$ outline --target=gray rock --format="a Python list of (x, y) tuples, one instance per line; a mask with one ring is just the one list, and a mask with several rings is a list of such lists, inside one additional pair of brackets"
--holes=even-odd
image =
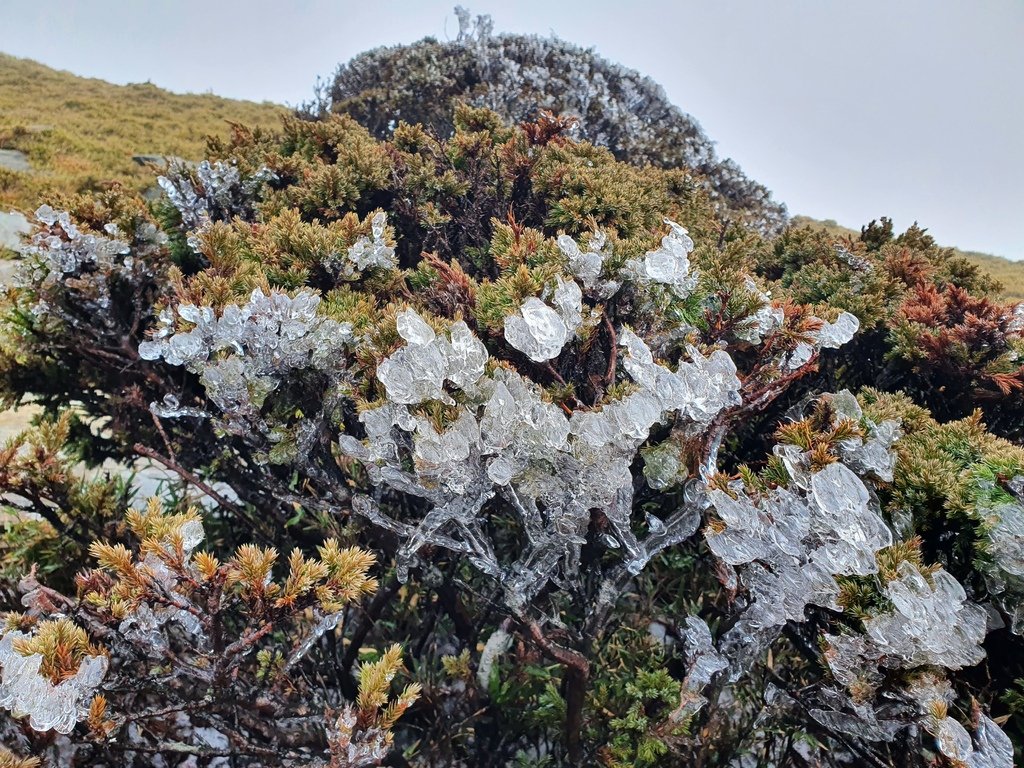
[(8, 170), (20, 172), (30, 172), (32, 169), (26, 154), (18, 150), (8, 149), (0, 149), (0, 168), (4, 168)]
[(28, 220), (22, 213), (15, 211), (7, 213), (0, 212), (0, 251), (7, 249), (17, 252), (21, 251), (24, 246), (21, 236), (31, 231), (31, 226)]
[(151, 165), (161, 169), (167, 168), (170, 164), (192, 166), (196, 164), (176, 156), (170, 156), (151, 154), (132, 155), (132, 160), (142, 167)]

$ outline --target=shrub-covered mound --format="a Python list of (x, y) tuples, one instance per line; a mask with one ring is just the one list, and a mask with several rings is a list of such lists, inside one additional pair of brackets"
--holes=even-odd
[(513, 124), (536, 119), (543, 110), (578, 118), (578, 137), (611, 150), (617, 159), (639, 165), (690, 169), (703, 177), (706, 187), (727, 218), (745, 221), (767, 233), (777, 233), (786, 223), (786, 210), (763, 185), (746, 177), (734, 160), (717, 158), (713, 145), (696, 120), (671, 103), (661, 87), (648, 77), (609, 61), (588, 50), (555, 38), (492, 33), (493, 24), (487, 15), (471, 19), (468, 12), (458, 7), (460, 30), (457, 39), (445, 43), (429, 37), (415, 44), (373, 49), (344, 64), (321, 87), (318, 99), (306, 108), (311, 115), (348, 114), (380, 138), (388, 138), (399, 122), (423, 125), (445, 137), (453, 131), (452, 110), (458, 101), (491, 109)]
[[(7, 298), (0, 380), (7, 402), (37, 401), (49, 418), (0, 451), (4, 505), (0, 597), (8, 614), (0, 646), (0, 762), (95, 766), (204, 765), (936, 765), (1011, 766), (1021, 740), (1024, 505), (1024, 457), (1008, 409), (1019, 408), (1021, 311), (991, 302), (988, 281), (914, 230), (896, 238), (883, 222), (840, 244), (803, 229), (766, 242), (756, 230), (721, 218), (708, 190), (685, 171), (621, 163), (607, 150), (569, 138), (570, 120), (547, 116), (509, 128), (497, 113), (460, 105), (451, 137), (403, 123), (381, 140), (349, 117), (285, 121), (279, 134), (237, 130), (231, 142), (212, 142), (209, 161), (160, 179), (167, 198), (151, 209), (121, 190), (44, 205), (20, 284)], [(179, 478), (147, 502), (122, 477), (82, 472), (77, 464), (145, 457)]]

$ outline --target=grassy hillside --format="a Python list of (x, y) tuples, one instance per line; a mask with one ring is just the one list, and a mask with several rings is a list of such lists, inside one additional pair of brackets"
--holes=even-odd
[[(958, 254), (985, 271), (1001, 282), (1003, 286), (1003, 295), (1007, 300), (1024, 301), (1024, 261), (1013, 261), (1005, 258), (979, 252), (954, 249)], [(852, 236), (857, 239), (860, 235), (859, 231), (841, 225), (830, 219), (822, 221), (805, 216), (794, 216), (793, 223), (799, 226), (809, 226), (826, 231), (838, 237)]]
[(0, 54), (0, 149), (14, 149), (27, 153), (32, 172), (16, 172), (0, 168), (0, 208), (35, 209), (41, 196), (54, 191), (85, 191), (114, 178), (141, 190), (152, 185), (152, 171), (132, 161), (132, 155), (172, 155), (192, 159), (202, 158), (205, 135), (227, 135), (230, 121), (253, 125), (276, 126), (285, 108), (277, 105), (233, 100), (205, 94), (174, 94), (150, 84), (114, 85), (101, 80), (84, 78), (27, 60)]

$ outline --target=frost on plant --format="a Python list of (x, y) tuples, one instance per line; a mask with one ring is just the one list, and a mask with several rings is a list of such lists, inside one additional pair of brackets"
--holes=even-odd
[(351, 278), (368, 269), (373, 268), (393, 269), (397, 267), (397, 261), (395, 257), (394, 248), (388, 244), (385, 238), (386, 215), (379, 211), (373, 217), (371, 221), (371, 238), (361, 235), (347, 251), (345, 259), (340, 261), (338, 268), (340, 274), (347, 278)]
[[(31, 727), (38, 731), (52, 730), (64, 734), (70, 733), (78, 722), (85, 718), (91, 698), (106, 674), (108, 663), (107, 657), (101, 653), (89, 654), (80, 647), (85, 643), (78, 638), (78, 644), (65, 643), (69, 650), (77, 651), (78, 662), (76, 670), (64, 669), (56, 681), (52, 672), (45, 675), (44, 664), (53, 665), (53, 659), (47, 659), (42, 648), (35, 650), (34, 636), (11, 628), (0, 639), (0, 706), (10, 711), (16, 716), (28, 716)], [(38, 635), (68, 634), (83, 633), (65, 620), (39, 627)]]
[(786, 360), (786, 367), (790, 370), (795, 370), (808, 363), (816, 352), (822, 349), (837, 349), (851, 340), (859, 328), (859, 321), (856, 316), (848, 312), (842, 312), (835, 322), (821, 321), (821, 328), (809, 334), (813, 337), (813, 343), (800, 342)]
[[(740, 403), (735, 366), (722, 350), (706, 358), (691, 347), (692, 362), (682, 362), (675, 372), (656, 363), (643, 341), (626, 328), (618, 335), (626, 353), (624, 365), (638, 390), (598, 411), (565, 415), (556, 405), (544, 401), (536, 387), (518, 374), (498, 368), (492, 376), (485, 376), (486, 349), (459, 321), (452, 326), (450, 341), (432, 330), (416, 313), (408, 310), (398, 316), (398, 329), (408, 344), (383, 362), (377, 372), (390, 401), (360, 415), (368, 436), (365, 443), (344, 435), (341, 450), (367, 464), (373, 480), (428, 500), (434, 508), (416, 525), (388, 519), (371, 499), (357, 498), (355, 511), (406, 537), (398, 556), (401, 574), (425, 544), (464, 553), (480, 570), (501, 581), (509, 604), (520, 610), (559, 572), (568, 576), (575, 572), (593, 509), (603, 509), (612, 527), (606, 540), (622, 552), (628, 570), (638, 573), (653, 554), (691, 534), (697, 522), (696, 513), (681, 517), (672, 531), (656, 518), (648, 518), (649, 535), (642, 542), (631, 529), (632, 479), (628, 468), (653, 426), (671, 421), (684, 429), (697, 430), (726, 408)], [(514, 511), (527, 536), (527, 545), (517, 562), (500, 562), (486, 529), (486, 509), (498, 497)], [(411, 412), (407, 406), (433, 399), (455, 404), (443, 387), (447, 381), (461, 390), (458, 417), (441, 433), (427, 419)], [(405, 468), (400, 446), (411, 440), (412, 471)]]
[[(276, 291), (268, 295), (256, 288), (245, 305), (228, 304), (219, 312), (212, 308), (183, 304), (161, 311), (159, 325), (149, 341), (140, 344), (139, 355), (146, 360), (162, 359), (171, 365), (183, 366), (200, 375), (208, 397), (228, 419), (255, 418), (264, 400), (290, 372), (310, 368), (341, 376), (338, 353), (351, 339), (350, 326), (318, 315), (319, 296), (305, 290), (292, 297)], [(198, 415), (192, 411), (164, 403), (154, 405), (156, 411), (164, 417)]]
[(694, 244), (686, 229), (669, 219), (665, 219), (665, 223), (670, 227), (670, 232), (662, 238), (661, 245), (658, 249), (648, 251), (643, 259), (630, 261), (626, 266), (626, 271), (636, 280), (642, 283), (656, 283), (666, 285), (675, 293), (680, 296), (688, 295), (697, 284), (697, 275), (692, 273), (689, 256), (693, 250)]
[(451, 398), (443, 391), (446, 380), (461, 389), (470, 389), (483, 374), (488, 355), (485, 347), (470, 331), (464, 322), (457, 322), (451, 326), (448, 340), (439, 335), (413, 310), (405, 310), (397, 316), (397, 330), (408, 344), (378, 365), (377, 378), (386, 388), (389, 399), (396, 403), (408, 405), (435, 399), (451, 403)]
[[(1019, 635), (1024, 633), (1024, 603), (1019, 599), (1024, 590), (1024, 476), (1018, 475), (1006, 482), (1007, 495), (983, 505), (979, 511), (985, 536), (984, 546), (987, 555), (984, 566), (989, 589), (1004, 603), (1011, 620), (1011, 630)], [(990, 481), (986, 481), (987, 486), (993, 485)]]
[[(493, 110), (511, 125), (534, 118), (542, 109), (578, 118), (578, 138), (610, 149), (617, 158), (641, 165), (690, 169), (699, 173), (713, 198), (730, 216), (738, 213), (749, 218), (765, 233), (776, 233), (786, 225), (786, 207), (772, 199), (769, 189), (746, 176), (734, 161), (717, 157), (713, 144), (695, 119), (671, 103), (661, 87), (649, 78), (600, 57), (593, 51), (553, 37), (493, 33), (494, 22), (487, 15), (473, 17), (466, 9), (456, 8), (460, 33), (456, 39), (441, 43), (430, 38), (411, 45), (374, 49), (341, 66), (329, 84), (318, 111), (353, 115), (377, 135), (386, 136), (402, 121), (423, 123), (443, 135), (452, 130), (448, 103), (461, 100)], [(437, 94), (425, 100), (424, 93)]]
[[(348, 118), (285, 120), (283, 137), (237, 131), (208, 164), (167, 173), (168, 204), (148, 209), (112, 192), (62, 214), (43, 208), (34, 251), (0, 345), (4, 397), (80, 411), (0, 449), (0, 602), (7, 610), (0, 688), (10, 712), (0, 713), (0, 741), (56, 764), (374, 765), (395, 749), (411, 764), (593, 764), (921, 765), (929, 761), (1005, 767), (1017, 732), (1006, 672), (1014, 667), (1024, 583), (1024, 453), (973, 418), (932, 419), (920, 404), (930, 390), (890, 356), (894, 343), (960, 351), (961, 330), (926, 338), (890, 321), (919, 281), (935, 285), (915, 319), (964, 308), (968, 357), (1016, 327), (1011, 309), (993, 313), (955, 293), (974, 276), (912, 232), (892, 245), (872, 226), (842, 253), (807, 231), (764, 242), (744, 218), (719, 219), (700, 182), (683, 172), (617, 163), (606, 150), (575, 142), (572, 121), (550, 115), (511, 127), (489, 112), (461, 104), (448, 133), (396, 123), (382, 142)], [(130, 510), (132, 490), (117, 480), (79, 482), (79, 463), (142, 455), (180, 477), (145, 511)], [(645, 135), (643, 89), (573, 65), (577, 87), (596, 89), (587, 105), (602, 110), (612, 89), (639, 110), (618, 115), (634, 139)], [(981, 383), (1016, 391), (1016, 360), (1008, 349), (995, 367), (963, 367)], [(502, 46), (481, 26), (456, 44), (472, 57)], [(543, 92), (552, 67), (534, 63), (516, 75)], [(39, 707), (59, 699), (62, 736), (36, 733), (58, 716)], [(392, 641), (408, 639), (411, 684), (401, 689), (402, 655)], [(514, 96), (503, 73), (478, 98)], [(601, 133), (602, 114), (587, 110), (579, 131)], [(97, 686), (76, 683), (109, 657)]]
[[(803, 621), (807, 604), (839, 609), (835, 601), (840, 591), (835, 576), (872, 574), (876, 572), (875, 552), (892, 543), (892, 536), (860, 478), (842, 463), (834, 463), (818, 472), (809, 472), (800, 467), (802, 457), (791, 453), (785, 458), (793, 470), (794, 488), (779, 488), (756, 501), (739, 492), (736, 498), (722, 490), (711, 490), (708, 498), (725, 527), (708, 532), (707, 539), (711, 551), (729, 565), (738, 568), (740, 580), (749, 592), (751, 602), (724, 642), (743, 650), (743, 657), (769, 641), (787, 621)], [(732, 669), (734, 678), (743, 671), (742, 663)]]
[(906, 561), (900, 564), (897, 578), (885, 585), (884, 594), (894, 609), (865, 619), (865, 636), (849, 637), (845, 636), (827, 637), (832, 648), (827, 657), (836, 678), (849, 684), (855, 677), (872, 676), (871, 668), (881, 665), (909, 668), (929, 665), (955, 670), (977, 664), (985, 656), (981, 646), (986, 633), (987, 616), (984, 608), (968, 601), (962, 585), (944, 569), (939, 568), (927, 577), (914, 565)]
[(1014, 752), (1012, 742), (996, 723), (983, 714), (979, 714), (973, 740), (970, 733), (953, 717), (943, 717), (934, 727), (936, 744), (940, 752), (949, 759), (970, 768), (1011, 768), (1014, 764)]
[(18, 282), (36, 289), (39, 297), (32, 309), (33, 314), (63, 316), (62, 308), (53, 304), (47, 296), (71, 287), (78, 295), (78, 301), (94, 308), (101, 316), (111, 311), (112, 291), (117, 281), (130, 281), (138, 274), (151, 274), (143, 259), (158, 251), (168, 238), (151, 223), (139, 223), (136, 232), (124, 234), (116, 223), (107, 223), (104, 235), (90, 232), (73, 223), (68, 212), (55, 210), (48, 205), (43, 205), (35, 212), (40, 228), (25, 251), (25, 259)]
[(158, 183), (170, 202), (178, 212), (186, 230), (191, 231), (199, 230), (212, 220), (227, 220), (237, 215), (251, 216), (251, 206), (261, 186), (277, 178), (267, 167), (244, 179), (237, 166), (220, 161), (212, 162), (204, 160), (192, 170), (182, 166), (173, 169), (169, 175), (158, 177)]

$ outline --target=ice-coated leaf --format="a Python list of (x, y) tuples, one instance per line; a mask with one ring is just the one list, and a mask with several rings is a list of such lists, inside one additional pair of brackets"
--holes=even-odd
[(567, 235), (560, 235), (557, 240), (558, 245), (561, 251), (567, 258), (570, 270), (588, 291), (598, 287), (605, 257), (603, 251), (605, 244), (605, 236), (598, 231), (593, 234), (588, 249), (585, 253), (574, 240)]
[(724, 648), (729, 649), (734, 679), (787, 621), (803, 621), (807, 605), (836, 609), (839, 590), (836, 576), (865, 575), (877, 572), (876, 552), (892, 543), (892, 535), (861, 479), (842, 463), (836, 462), (815, 473), (804, 467), (804, 457), (795, 446), (787, 446), (793, 481), (790, 488), (778, 488), (751, 498), (742, 491), (735, 497), (719, 489), (711, 490), (707, 497), (725, 526), (708, 529), (707, 543), (712, 552), (730, 566), (739, 568), (740, 580), (750, 595), (750, 604), (734, 627), (723, 637)]
[(408, 309), (398, 315), (397, 322), (399, 333), (409, 343), (378, 365), (377, 377), (385, 387), (389, 398), (397, 403), (414, 404), (430, 400), (452, 401), (443, 389), (446, 379), (465, 391), (472, 388), (483, 375), (488, 355), (485, 347), (471, 332), (463, 321), (458, 321), (450, 328), (450, 340), (439, 336), (415, 311)]
[(557, 286), (553, 292), (552, 303), (566, 327), (568, 333), (573, 336), (582, 323), (582, 292), (578, 284), (573, 280), (566, 281), (559, 275), (557, 281)]
[(386, 221), (386, 215), (379, 211), (371, 219), (372, 239), (361, 235), (357, 240), (348, 250), (346, 255), (347, 263), (342, 266), (341, 273), (348, 277), (352, 277), (361, 272), (371, 268), (397, 269), (397, 261), (395, 257), (394, 248), (388, 245), (384, 237)]
[(985, 655), (981, 645), (987, 630), (986, 611), (968, 600), (963, 588), (952, 575), (943, 569), (934, 572), (929, 580), (911, 562), (905, 561), (899, 564), (898, 578), (886, 585), (885, 592), (895, 609), (867, 619), (864, 625), (879, 654), (900, 659), (908, 666), (929, 664), (955, 670), (977, 664)]
[(691, 272), (689, 254), (694, 250), (694, 244), (686, 229), (669, 219), (665, 219), (665, 223), (670, 227), (670, 232), (662, 238), (660, 247), (652, 251), (648, 251), (643, 259), (629, 261), (626, 266), (626, 273), (642, 283), (655, 283), (667, 285), (679, 296), (688, 295), (697, 284), (697, 275)]
[(107, 671), (108, 662), (106, 656), (84, 656), (75, 674), (56, 684), (40, 673), (43, 656), (37, 653), (24, 656), (15, 649), (15, 642), (31, 636), (17, 630), (5, 632), (0, 641), (0, 706), (18, 715), (29, 715), (29, 725), (36, 731), (53, 730), (62, 734), (69, 734), (78, 722), (87, 716), (88, 704)]
[(518, 313), (505, 318), (504, 333), (506, 341), (514, 348), (536, 362), (544, 362), (558, 356), (569, 337), (569, 330), (563, 318), (554, 310), (537, 297), (529, 297), (524, 301)]
[(741, 326), (735, 332), (736, 337), (751, 344), (760, 344), (764, 338), (782, 326), (785, 318), (784, 310), (772, 304), (770, 294), (761, 292), (749, 277), (745, 281), (746, 290), (756, 296), (763, 302), (760, 308)]
[(852, 340), (859, 328), (859, 321), (856, 316), (848, 312), (842, 312), (834, 323), (824, 322), (821, 328), (816, 333), (817, 344), (819, 348), (827, 348), (836, 349)]

